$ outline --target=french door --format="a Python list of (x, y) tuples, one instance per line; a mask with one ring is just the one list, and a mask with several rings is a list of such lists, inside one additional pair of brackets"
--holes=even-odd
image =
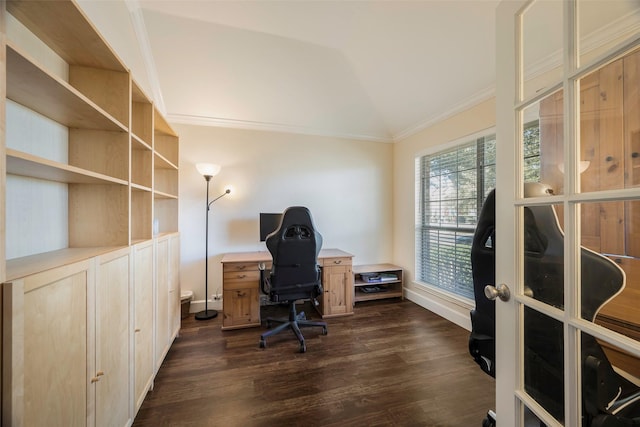
[[(496, 409), (498, 426), (592, 426), (592, 420), (618, 410), (616, 402), (640, 387), (640, 3), (636, 0), (505, 0), (497, 7), (497, 88), (496, 286), (506, 284), (511, 290), (508, 301), (496, 300)], [(531, 155), (533, 147), (522, 134), (533, 125), (539, 131), (539, 155)]]

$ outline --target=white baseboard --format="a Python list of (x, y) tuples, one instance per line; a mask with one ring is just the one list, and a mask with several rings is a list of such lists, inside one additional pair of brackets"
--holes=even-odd
[[(189, 312), (192, 313), (196, 313), (205, 310), (205, 304), (204, 300), (200, 300), (191, 302)], [(218, 300), (208, 300), (208, 309), (212, 309), (214, 310), (221, 311), (223, 307), (222, 306), (222, 297)]]
[(471, 325), (469, 309), (465, 307), (452, 307), (444, 304), (437, 300), (437, 296), (433, 295), (426, 296), (415, 292), (415, 291), (405, 288), (404, 290), (405, 298), (438, 315), (471, 332)]

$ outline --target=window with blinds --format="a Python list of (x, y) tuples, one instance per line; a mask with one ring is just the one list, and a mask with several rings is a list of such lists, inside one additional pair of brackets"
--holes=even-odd
[(478, 215), (488, 192), (495, 186), (495, 135), (490, 135), (465, 143), (454, 148), (424, 156), (418, 159), (419, 199), (416, 236), (417, 274), (419, 281), (436, 287), (461, 297), (473, 299), (473, 286), (470, 257), (471, 245)]
[[(488, 194), (495, 186), (495, 176), (496, 146), (495, 135), (487, 135), (462, 144), (452, 148), (420, 157), (416, 161), (418, 204), (416, 208), (416, 275), (418, 281), (435, 287), (460, 297), (473, 299), (474, 295), (470, 255), (473, 236), (481, 208)], [(524, 177), (525, 181), (539, 181), (540, 160), (539, 123), (536, 119), (524, 126), (523, 145)]]

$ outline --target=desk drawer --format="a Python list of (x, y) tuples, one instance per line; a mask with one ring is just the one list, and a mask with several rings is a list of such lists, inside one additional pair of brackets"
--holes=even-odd
[(257, 269), (253, 271), (240, 271), (224, 272), (223, 277), (224, 289), (228, 288), (228, 285), (236, 282), (245, 283), (246, 288), (246, 282), (251, 282), (258, 283), (260, 279), (260, 273)]
[(223, 271), (225, 274), (233, 272), (241, 272), (258, 271), (258, 262), (246, 262), (242, 263), (223, 263)]
[(346, 265), (352, 265), (352, 258), (348, 257), (338, 257), (334, 258), (329, 258), (319, 259), (319, 261), (323, 267), (339, 266)]
[(260, 289), (259, 279), (253, 279), (255, 280), (231, 281), (226, 281), (223, 286), (223, 290), (225, 291), (229, 290), (230, 291), (242, 290), (253, 289)]

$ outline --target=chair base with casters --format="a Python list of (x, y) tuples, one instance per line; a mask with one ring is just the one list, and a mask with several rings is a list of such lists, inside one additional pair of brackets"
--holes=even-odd
[(264, 333), (260, 337), (260, 348), (266, 348), (266, 338), (277, 334), (286, 330), (290, 330), (294, 332), (299, 342), (299, 351), (302, 353), (306, 352), (306, 346), (304, 336), (302, 335), (301, 328), (306, 327), (322, 327), (322, 335), (327, 335), (328, 331), (326, 322), (320, 321), (313, 321), (307, 320), (304, 312), (296, 313), (295, 301), (291, 301), (289, 304), (289, 315), (288, 319), (279, 319), (267, 318), (266, 321), (267, 327), (270, 328), (272, 323), (279, 323), (279, 325), (272, 329)]

